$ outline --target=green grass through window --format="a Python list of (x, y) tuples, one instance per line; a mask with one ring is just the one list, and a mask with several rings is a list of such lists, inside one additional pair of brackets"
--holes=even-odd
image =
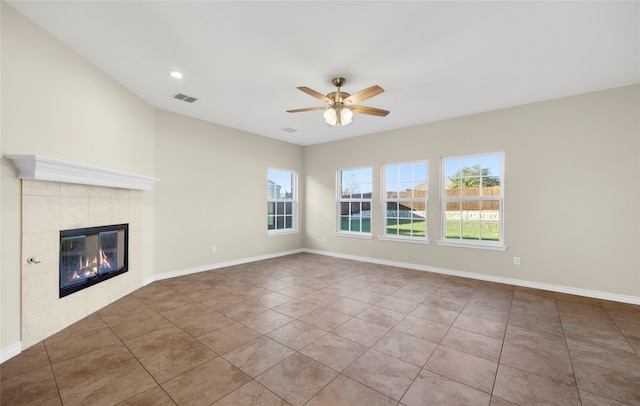
[(500, 228), (498, 222), (489, 222), (467, 221), (462, 221), (462, 229), (460, 229), (460, 222), (456, 221), (447, 221), (446, 226), (446, 232), (445, 236), (448, 238), (456, 238), (478, 240), (498, 241), (500, 238)]
[[(460, 222), (456, 221), (448, 221), (446, 225), (446, 232), (445, 236), (448, 238), (457, 238), (473, 240), (499, 241), (500, 237), (500, 228), (498, 222), (489, 222), (467, 221), (462, 222), (462, 230), (460, 228)], [(400, 220), (398, 224), (389, 224), (386, 228), (386, 233), (392, 235), (426, 237), (426, 221), (420, 221)], [(371, 232), (371, 218), (357, 219), (352, 219), (351, 224), (346, 217), (341, 219), (340, 231)], [(360, 230), (360, 222), (362, 222), (362, 230)]]
[(414, 221), (412, 224), (411, 220), (403, 219), (398, 221), (398, 224), (387, 224), (386, 231), (387, 234), (394, 235), (409, 236), (422, 237), (426, 237), (426, 222), (422, 220)]

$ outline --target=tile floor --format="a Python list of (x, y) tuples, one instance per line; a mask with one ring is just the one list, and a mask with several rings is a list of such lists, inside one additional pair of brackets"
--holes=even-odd
[(640, 405), (640, 306), (624, 304), (309, 254), (300, 254), (155, 282), (123, 298), (1, 364), (1, 405), (86, 405), (370, 405)]

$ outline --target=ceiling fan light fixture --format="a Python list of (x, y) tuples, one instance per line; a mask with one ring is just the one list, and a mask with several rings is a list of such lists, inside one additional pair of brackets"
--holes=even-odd
[(331, 107), (325, 111), (324, 115), (323, 115), (326, 123), (332, 126), (343, 126), (352, 123), (353, 113), (349, 108), (344, 107), (340, 107), (336, 108)]
[(338, 116), (336, 110), (333, 108), (328, 108), (323, 115), (324, 118), (326, 123), (332, 126), (336, 126), (338, 121)]
[(353, 112), (348, 108), (344, 107), (340, 110), (341, 123), (342, 125), (346, 125), (351, 124), (353, 116)]

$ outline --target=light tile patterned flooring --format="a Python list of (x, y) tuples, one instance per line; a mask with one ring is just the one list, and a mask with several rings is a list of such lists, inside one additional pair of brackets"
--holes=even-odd
[(159, 281), (140, 289), (32, 347), (1, 365), (1, 404), (90, 405), (358, 405), (640, 405), (640, 306), (624, 304), (309, 254), (300, 254)]

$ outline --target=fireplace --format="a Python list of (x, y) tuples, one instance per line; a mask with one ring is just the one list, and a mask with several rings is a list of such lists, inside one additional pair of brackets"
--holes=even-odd
[(65, 230), (60, 231), (59, 270), (59, 297), (61, 298), (126, 272), (128, 268), (128, 224), (114, 225)]

